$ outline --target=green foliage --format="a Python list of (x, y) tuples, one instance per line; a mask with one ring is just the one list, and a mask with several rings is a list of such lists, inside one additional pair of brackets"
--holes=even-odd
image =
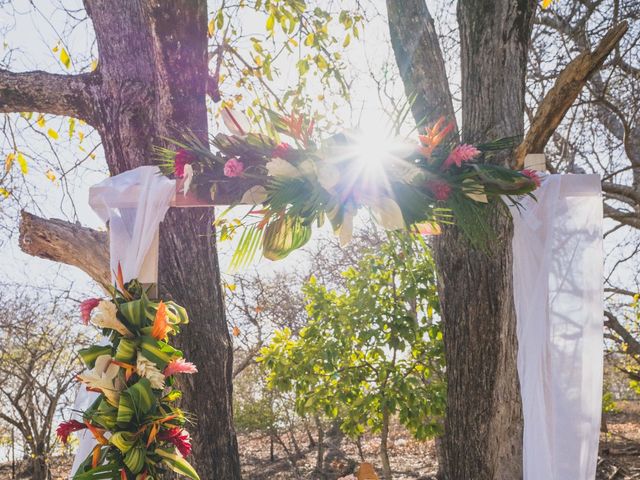
[(424, 243), (414, 237), (399, 234), (391, 236), (378, 253), (367, 254), (356, 266), (345, 271), (346, 291), (329, 290), (311, 278), (304, 289), (308, 305), (309, 324), (295, 338), (289, 329), (276, 332), (271, 343), (262, 350), (260, 361), (268, 373), (267, 380), (270, 387), (284, 392), (293, 391), (296, 397), (296, 409), (300, 415), (321, 413), (342, 420), (341, 428), (349, 435), (356, 436), (367, 430), (379, 432), (385, 415), (398, 414), (399, 420), (419, 439), (440, 434), (445, 402), (444, 361), (442, 333), (440, 328), (434, 262)]

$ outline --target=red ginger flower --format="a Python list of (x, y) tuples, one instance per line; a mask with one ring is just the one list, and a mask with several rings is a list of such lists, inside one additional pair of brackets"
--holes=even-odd
[(192, 374), (198, 372), (197, 368), (193, 363), (185, 361), (183, 358), (178, 358), (173, 360), (168, 364), (163, 373), (165, 377), (168, 377), (179, 373)]
[(167, 441), (171, 443), (176, 447), (183, 457), (190, 455), (192, 447), (189, 433), (185, 430), (179, 427), (175, 427), (168, 430), (164, 430), (158, 434), (157, 438), (162, 441)]
[(461, 145), (457, 146), (452, 150), (447, 158), (441, 167), (441, 170), (446, 170), (450, 168), (454, 163), (457, 167), (461, 167), (463, 163), (471, 160), (476, 157), (481, 153), (475, 146), (466, 144)]
[(88, 325), (91, 315), (92, 311), (98, 306), (101, 300), (98, 298), (91, 298), (83, 301), (80, 305), (80, 310), (82, 321), (84, 325)]
[(450, 185), (444, 181), (440, 180), (431, 180), (426, 183), (427, 188), (432, 192), (437, 200), (442, 201), (446, 201), (449, 197), (452, 190)]
[(241, 176), (244, 170), (244, 164), (236, 158), (231, 158), (225, 163), (223, 171), (225, 176), (230, 177), (237, 177)]
[(541, 186), (541, 181), (536, 171), (529, 169), (525, 169), (521, 171), (521, 173), (530, 179), (535, 183), (537, 189)]
[(81, 430), (86, 429), (87, 425), (83, 423), (76, 420), (70, 420), (60, 424), (55, 431), (57, 436), (63, 444), (68, 444), (68, 438), (71, 433)]
[(190, 152), (184, 149), (179, 149), (176, 153), (175, 157), (174, 170), (175, 176), (178, 178), (183, 178), (184, 176), (185, 165), (193, 163), (194, 159), (194, 155)]

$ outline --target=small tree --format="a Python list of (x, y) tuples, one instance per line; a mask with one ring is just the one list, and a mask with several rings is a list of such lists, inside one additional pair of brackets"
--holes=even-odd
[(327, 289), (312, 277), (305, 287), (309, 322), (296, 338), (288, 328), (277, 332), (269, 346), (263, 349), (261, 360), (268, 372), (267, 380), (270, 386), (279, 390), (296, 392), (296, 409), (301, 415), (322, 413), (342, 420), (341, 427), (345, 433), (355, 437), (368, 430), (381, 433), (380, 454), (385, 478), (391, 479), (391, 471), (387, 448), (390, 418), (395, 414), (416, 438), (422, 439), (440, 433), (445, 401), (445, 391), (442, 335), (439, 324), (435, 268), (431, 257), (424, 245), (405, 237), (398, 237), (382, 245), (379, 253), (366, 255), (357, 265), (344, 272), (346, 282), (344, 291)]
[(80, 333), (74, 333), (72, 322), (77, 321), (74, 316), (38, 302), (31, 298), (19, 297), (13, 300), (0, 298), (0, 396), (1, 402), (0, 419), (12, 426), (19, 432), (25, 452), (30, 455), (32, 478), (45, 480), (50, 478), (50, 454), (54, 443), (52, 431), (56, 418), (62, 407), (67, 406), (72, 402), (74, 394), (73, 384), (74, 375), (82, 369), (74, 349), (81, 341)]

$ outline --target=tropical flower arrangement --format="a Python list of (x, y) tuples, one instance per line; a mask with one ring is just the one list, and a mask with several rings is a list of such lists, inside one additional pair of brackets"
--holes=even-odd
[(88, 299), (81, 303), (81, 314), (85, 326), (90, 322), (101, 329), (111, 342), (106, 345), (96, 345), (80, 350), (79, 354), (88, 371), (79, 375), (78, 379), (89, 390), (99, 393), (98, 399), (82, 414), (82, 421), (71, 420), (58, 425), (57, 436), (66, 444), (72, 432), (88, 429), (96, 441), (96, 446), (75, 473), (73, 480), (103, 479), (140, 480), (152, 480), (165, 471), (172, 470), (191, 479), (199, 479), (195, 470), (185, 459), (191, 452), (190, 436), (184, 427), (189, 417), (175, 405), (182, 393), (174, 387), (176, 375), (197, 373), (195, 365), (184, 360), (182, 352), (169, 345), (169, 337), (179, 332), (179, 325), (188, 323), (188, 316), (184, 308), (170, 301), (152, 301), (138, 281), (134, 280), (124, 284), (120, 267), (111, 299)]
[[(455, 125), (442, 119), (418, 136), (418, 142), (404, 141), (392, 146), (381, 161), (374, 161), (373, 156), (383, 152), (370, 152), (371, 158), (362, 157), (362, 148), (356, 148), (357, 133), (337, 134), (323, 141), (314, 141), (313, 123), (298, 115), (284, 116), (270, 110), (267, 134), (251, 132), (249, 121), (240, 113), (223, 108), (222, 117), (231, 134), (218, 134), (211, 141), (217, 151), (213, 152), (193, 135), (186, 135), (184, 141), (174, 141), (177, 150), (157, 148), (163, 173), (181, 179), (184, 194), (191, 190), (205, 202), (214, 200), (218, 189), (236, 181), (245, 187), (240, 203), (263, 206), (250, 212), (240, 223), (244, 228), (231, 264), (237, 266), (249, 262), (260, 249), (265, 257), (273, 260), (283, 258), (309, 240), (313, 226), (329, 221), (343, 244), (350, 240), (356, 211), (363, 208), (369, 209), (377, 222), (388, 230), (407, 229), (423, 233), (440, 234), (440, 224), (456, 222), (476, 247), (485, 248), (492, 236), (489, 225), (487, 204), (506, 197), (516, 204), (518, 196), (531, 193), (540, 183), (533, 171), (515, 171), (489, 162), (496, 151), (514, 147), (514, 139), (504, 139), (480, 145), (455, 144), (452, 135)], [(218, 221), (223, 236), (239, 226), (225, 223), (224, 218)], [(281, 136), (287, 136), (291, 143), (284, 142)]]

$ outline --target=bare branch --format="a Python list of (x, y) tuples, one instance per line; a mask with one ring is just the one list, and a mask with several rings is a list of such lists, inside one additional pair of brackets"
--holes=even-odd
[(93, 110), (94, 92), (99, 82), (99, 75), (95, 72), (77, 75), (61, 75), (40, 71), (16, 73), (0, 69), (0, 113), (23, 112), (40, 112), (75, 117), (93, 123)]
[(525, 138), (516, 151), (514, 161), (516, 168), (521, 168), (524, 164), (524, 158), (529, 153), (539, 153), (543, 151), (546, 144), (589, 79), (601, 66), (608, 55), (616, 46), (628, 29), (628, 22), (623, 22), (611, 28), (593, 51), (587, 51), (583, 52), (570, 62), (560, 74), (554, 84), (540, 104)]
[(619, 321), (611, 312), (605, 311), (604, 314), (607, 319), (605, 325), (612, 330), (621, 337), (623, 341), (627, 344), (627, 352), (633, 355), (640, 355), (640, 342), (634, 338), (634, 337)]
[(94, 230), (57, 219), (45, 219), (23, 211), (20, 226), (20, 236), (19, 241), (21, 249), (27, 254), (74, 266), (82, 270), (101, 285), (109, 285), (111, 281), (109, 266), (109, 251), (107, 233)]

